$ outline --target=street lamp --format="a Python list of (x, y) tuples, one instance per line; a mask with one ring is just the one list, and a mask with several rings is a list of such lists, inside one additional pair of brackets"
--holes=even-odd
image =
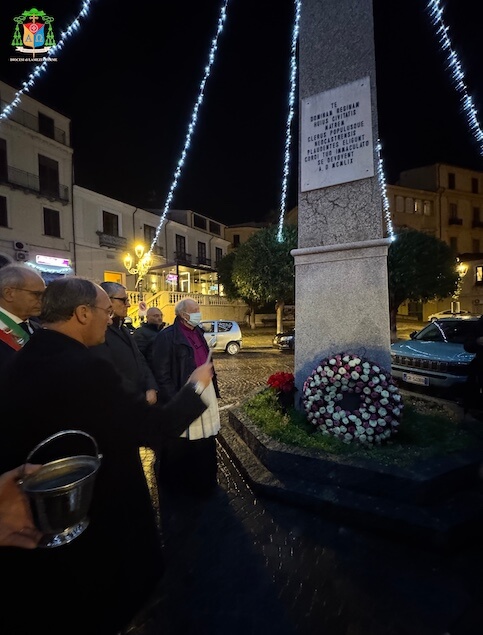
[(135, 246), (134, 251), (138, 262), (134, 262), (133, 258), (129, 252), (124, 256), (123, 263), (129, 274), (136, 275), (138, 276), (135, 286), (141, 294), (142, 290), (142, 281), (148, 271), (152, 265), (152, 257), (150, 252), (145, 253), (145, 248), (143, 244), (140, 243)]

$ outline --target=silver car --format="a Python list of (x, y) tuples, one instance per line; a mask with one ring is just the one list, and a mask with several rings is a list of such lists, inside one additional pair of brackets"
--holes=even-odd
[(464, 343), (474, 330), (474, 326), (479, 318), (461, 316), (452, 318), (448, 317), (433, 321), (419, 331), (412, 333), (409, 340), (401, 340), (391, 345), (391, 363), (393, 376), (402, 381), (402, 387), (406, 384), (414, 384), (426, 388), (451, 389), (461, 388), (467, 380), (469, 365), (475, 355), (465, 352)]
[(230, 320), (204, 320), (199, 324), (205, 332), (204, 335), (209, 346), (215, 351), (223, 351), (231, 355), (237, 354), (242, 347), (242, 335), (241, 330), (237, 322)]

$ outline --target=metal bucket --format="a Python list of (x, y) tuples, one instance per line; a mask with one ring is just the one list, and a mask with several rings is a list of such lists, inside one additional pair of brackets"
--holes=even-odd
[(102, 457), (99, 453), (97, 443), (93, 437), (81, 430), (65, 430), (50, 436), (35, 447), (28, 456), (25, 463), (32, 462), (33, 455), (47, 444), (66, 435), (83, 435), (92, 441), (95, 451), (95, 456), (83, 455), (65, 457), (44, 464), (34, 475), (23, 475), (19, 483), (29, 499), (34, 521), (39, 530), (45, 534), (38, 546), (48, 548), (60, 546), (68, 543), (83, 533), (89, 524), (88, 513), (92, 497), (96, 474), (100, 466)]

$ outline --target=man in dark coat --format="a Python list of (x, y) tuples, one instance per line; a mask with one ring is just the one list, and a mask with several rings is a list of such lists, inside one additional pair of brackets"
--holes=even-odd
[[(122, 391), (120, 378), (110, 363), (93, 356), (88, 347), (102, 343), (112, 314), (112, 304), (104, 290), (90, 281), (75, 277), (67, 277), (50, 282), (43, 297), (41, 318), (45, 328), (36, 331), (24, 348), (14, 356), (0, 382), (0, 395), (2, 406), (2, 440), (0, 446), (0, 473), (22, 464), (28, 455), (41, 441), (62, 430), (82, 430), (96, 440), (102, 460), (95, 482), (87, 529), (70, 543), (54, 548), (27, 550), (4, 547), (1, 554), (2, 575), (5, 581), (0, 618), (0, 632), (10, 635), (30, 635), (41, 632), (57, 635), (116, 635), (140, 610), (162, 575), (163, 567), (160, 541), (154, 512), (139, 453), (139, 446), (159, 447), (170, 435), (176, 437), (206, 409), (199, 395), (210, 383), (213, 370), (210, 363), (196, 369), (180, 392), (166, 406), (150, 405)], [(87, 454), (87, 448), (77, 443), (71, 434), (68, 449), (50, 445), (31, 458), (41, 464), (65, 455)], [(29, 599), (23, 599), (19, 610), (18, 594), (25, 591)]]
[(152, 352), (155, 339), (158, 333), (164, 328), (165, 324), (163, 321), (163, 314), (158, 307), (148, 307), (146, 314), (146, 322), (143, 322), (140, 327), (134, 330), (133, 337), (137, 344), (139, 349), (146, 359), (149, 366), (152, 370)]
[(110, 282), (104, 282), (100, 285), (108, 295), (112, 303), (113, 311), (112, 323), (107, 327), (105, 342), (98, 346), (92, 348), (92, 353), (107, 360), (111, 361), (122, 378), (123, 388), (129, 392), (143, 395), (149, 404), (154, 404), (157, 400), (157, 384), (145, 357), (140, 351), (130, 331), (123, 323), (130, 305), (126, 287), (120, 283)]
[[(207, 392), (210, 396), (209, 402), (211, 406), (204, 414), (209, 421), (194, 422), (182, 436), (170, 439), (163, 447), (158, 462), (159, 467), (158, 474), (160, 484), (166, 488), (189, 494), (209, 494), (217, 484), (216, 436), (220, 426), (217, 399), (220, 395), (216, 376), (214, 372), (212, 384)], [(199, 325), (201, 317), (198, 303), (193, 298), (185, 298), (175, 305), (175, 321), (172, 325), (162, 330), (155, 339), (153, 350), (153, 370), (158, 386), (158, 399), (160, 403), (166, 403), (176, 395), (195, 368), (207, 359), (209, 348), (204, 336), (204, 332)]]
[(46, 286), (42, 277), (33, 269), (25, 265), (12, 265), (0, 268), (0, 368), (26, 343), (35, 329), (40, 328), (40, 324), (28, 318), (39, 316), (41, 308), (41, 299)]

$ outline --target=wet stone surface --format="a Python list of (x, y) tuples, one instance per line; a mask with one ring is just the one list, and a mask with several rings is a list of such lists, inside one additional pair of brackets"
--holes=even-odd
[[(483, 621), (482, 547), (465, 545), (446, 553), (432, 552), (425, 544), (410, 546), (383, 535), (329, 521), (312, 512), (255, 495), (221, 446), (218, 444), (219, 486), (213, 496), (205, 500), (180, 499), (179, 512), (163, 524), (163, 535), (166, 569), (157, 597), (157, 607), (149, 620), (140, 619), (129, 635), (264, 635), (275, 632), (279, 635), (416, 635), (479, 635)], [(269, 374), (281, 370), (292, 371), (293, 357), (274, 351), (250, 352), (233, 356), (216, 355), (215, 362), (222, 392), (220, 404), (223, 419), (228, 414), (224, 408), (265, 384)]]

